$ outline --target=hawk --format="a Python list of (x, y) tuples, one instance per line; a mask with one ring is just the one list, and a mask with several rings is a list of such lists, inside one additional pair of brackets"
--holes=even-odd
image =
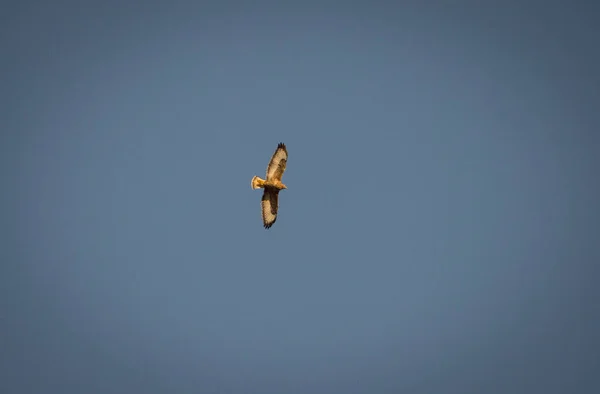
[(252, 189), (264, 188), (261, 204), (263, 224), (265, 229), (269, 229), (275, 222), (277, 218), (278, 206), (278, 199), (279, 191), (283, 189), (287, 189), (286, 185), (281, 182), (281, 179), (285, 170), (288, 156), (287, 150), (285, 144), (279, 143), (276, 150), (271, 159), (268, 165), (266, 173), (266, 180), (262, 179), (255, 175), (251, 181), (251, 185)]

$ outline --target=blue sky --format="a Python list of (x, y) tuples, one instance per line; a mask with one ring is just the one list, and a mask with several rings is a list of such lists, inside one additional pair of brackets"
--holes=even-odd
[[(599, 253), (598, 129), (598, 31), (593, 6), (581, 2), (499, 2), (416, 2), (359, 2), (334, 5), (208, 2), (29, 2), (8, 7), (2, 18), (2, 210), (6, 230), (2, 240), (0, 389), (4, 392), (166, 393), (534, 393), (594, 392), (597, 388), (599, 313), (596, 300)], [(252, 175), (262, 176), (278, 142), (287, 144), (289, 156), (277, 223), (269, 230), (262, 229), (259, 192), (249, 188)]]

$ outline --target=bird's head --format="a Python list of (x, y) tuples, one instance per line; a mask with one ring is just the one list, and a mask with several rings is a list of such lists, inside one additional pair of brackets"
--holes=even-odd
[(282, 189), (287, 189), (287, 186), (284, 184), (280, 185), (282, 186)]

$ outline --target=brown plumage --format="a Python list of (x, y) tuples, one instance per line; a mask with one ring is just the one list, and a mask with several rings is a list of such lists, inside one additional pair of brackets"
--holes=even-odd
[(278, 199), (279, 191), (283, 189), (287, 189), (286, 185), (280, 182), (286, 168), (288, 154), (285, 144), (279, 143), (276, 150), (271, 159), (268, 165), (266, 173), (266, 180), (254, 175), (250, 184), (253, 189), (263, 188), (264, 190), (261, 202), (263, 224), (266, 229), (270, 228), (275, 222), (277, 218), (278, 206)]

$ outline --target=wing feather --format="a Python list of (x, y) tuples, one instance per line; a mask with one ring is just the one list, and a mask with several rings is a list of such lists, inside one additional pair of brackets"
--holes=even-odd
[(261, 203), (262, 211), (263, 224), (266, 229), (270, 228), (275, 222), (277, 218), (278, 204), (278, 198), (279, 190), (269, 187), (264, 189)]
[(288, 155), (286, 147), (284, 143), (279, 143), (277, 148), (271, 159), (267, 168), (266, 175), (267, 180), (276, 180), (280, 181), (286, 168), (287, 161)]

